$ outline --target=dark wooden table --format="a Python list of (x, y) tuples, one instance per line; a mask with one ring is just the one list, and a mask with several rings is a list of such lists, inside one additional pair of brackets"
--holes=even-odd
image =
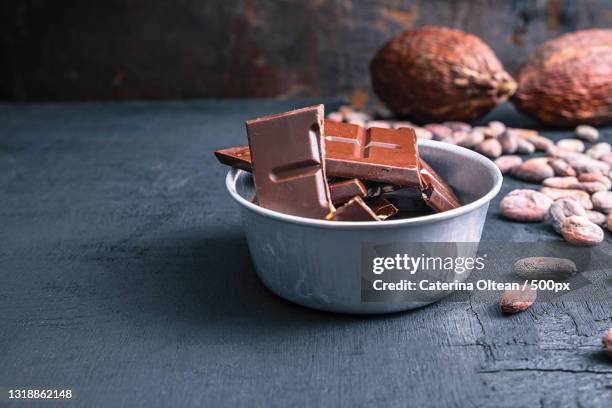
[[(539, 304), (521, 315), (502, 317), (493, 303), (443, 302), (415, 311), (379, 317), (343, 316), (312, 311), (286, 302), (265, 289), (254, 274), (237, 210), (224, 190), (225, 169), (211, 156), (214, 149), (245, 143), (244, 119), (307, 104), (313, 101), (204, 101), (159, 103), (0, 105), (0, 388), (71, 388), (75, 394), (71, 404), (88, 407), (275, 406), (487, 406), (504, 407), (611, 406), (612, 366), (600, 350), (601, 333), (612, 324), (610, 300), (584, 298)], [(491, 207), (483, 239), (491, 240), (536, 241), (560, 239), (543, 224), (517, 224), (498, 219), (498, 198)], [(506, 105), (492, 115), (516, 126), (532, 124)], [(502, 194), (521, 184), (507, 179)], [(544, 132), (557, 138), (572, 132)], [(34, 404), (17, 402), (8, 406), (29, 406)]]

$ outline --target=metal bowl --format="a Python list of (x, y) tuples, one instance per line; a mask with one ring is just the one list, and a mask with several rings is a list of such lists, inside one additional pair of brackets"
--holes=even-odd
[(230, 170), (226, 178), (226, 186), (231, 196), (239, 205), (250, 252), (258, 276), (271, 291), (288, 300), (305, 306), (321, 310), (346, 313), (368, 314), (396, 312), (420, 307), (446, 296), (447, 292), (425, 301), (419, 297), (390, 302), (361, 302), (361, 243), (380, 244), (403, 242), (425, 243), (430, 242), (479, 242), (484, 225), (489, 204), (500, 190), (503, 178), (495, 164), (484, 156), (464, 148), (435, 141), (419, 140), (419, 154), (451, 185), (464, 205), (454, 210), (420, 217), (380, 222), (336, 222), (292, 216), (263, 208), (251, 202), (254, 196), (253, 180), (249, 173), (234, 169)]

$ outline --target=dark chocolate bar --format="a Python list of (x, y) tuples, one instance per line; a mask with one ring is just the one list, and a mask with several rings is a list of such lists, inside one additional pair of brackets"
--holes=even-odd
[(453, 189), (443, 180), (433, 168), (427, 164), (424, 160), (420, 159), (420, 171), (423, 196), (425, 203), (433, 209), (439, 212), (447, 211), (461, 206), (460, 202), (453, 191)]
[(414, 130), (409, 128), (393, 129), (373, 128), (365, 129), (360, 126), (330, 121), (325, 122), (325, 140), (327, 152), (326, 165), (331, 175), (350, 178), (354, 177), (362, 179), (405, 186), (416, 186), (420, 185), (417, 139)]
[(323, 122), (324, 113), (323, 104), (279, 114), (267, 116), (247, 121), (246, 125), (252, 162), (252, 168), (258, 202), (260, 206), (288, 214), (313, 218), (324, 219), (333, 211), (325, 171), (325, 156)]
[(358, 179), (349, 179), (351, 180), (346, 180), (329, 183), (330, 194), (332, 202), (335, 205), (342, 204), (347, 202), (355, 196), (365, 197), (367, 195), (367, 191), (365, 185)]
[(376, 197), (374, 198), (366, 199), (365, 202), (368, 207), (372, 210), (381, 221), (383, 221), (393, 216), (399, 212), (399, 209), (393, 203), (386, 199), (381, 197)]
[(380, 221), (376, 214), (368, 206), (360, 196), (356, 196), (347, 203), (336, 210), (333, 214), (330, 219), (334, 221)]

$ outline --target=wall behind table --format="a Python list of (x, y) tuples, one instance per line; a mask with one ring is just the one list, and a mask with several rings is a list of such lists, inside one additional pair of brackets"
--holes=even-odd
[(22, 0), (2, 3), (0, 7), (0, 98), (6, 100), (106, 100), (208, 97), (256, 97), (343, 96), (362, 102), (370, 92), (368, 62), (378, 47), (390, 37), (406, 28), (432, 24), (448, 25), (477, 34), (492, 46), (510, 71), (515, 70), (521, 59), (540, 42), (565, 32), (592, 27), (612, 27), (612, 0), (495, 0), (483, 1), (421, 0), (412, 1), (386, 0), (373, 1), (325, 0), (150, 0), (68, 1)]

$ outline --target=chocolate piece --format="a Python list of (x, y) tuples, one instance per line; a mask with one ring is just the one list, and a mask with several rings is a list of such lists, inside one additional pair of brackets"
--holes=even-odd
[(358, 179), (352, 179), (350, 180), (346, 180), (329, 183), (330, 194), (332, 202), (335, 205), (342, 204), (347, 202), (355, 196), (365, 197), (367, 193), (365, 185)]
[(246, 171), (251, 173), (251, 156), (249, 146), (241, 146), (237, 147), (231, 147), (226, 149), (222, 149), (215, 151), (215, 155), (219, 161), (223, 164)]
[(391, 202), (403, 212), (424, 212), (430, 210), (430, 207), (424, 202), (423, 194), (419, 188), (415, 187), (406, 187), (384, 194), (383, 197)]
[(376, 214), (368, 207), (361, 197), (356, 196), (347, 203), (336, 210), (331, 217), (331, 220), (336, 221), (380, 221)]
[(420, 171), (423, 196), (425, 203), (436, 211), (441, 212), (453, 209), (461, 206), (460, 202), (449, 185), (438, 175), (436, 171), (427, 164), (424, 160), (420, 159)]
[(414, 130), (410, 128), (390, 129), (374, 128), (366, 129), (356, 125), (326, 121), (325, 138), (327, 153), (326, 165), (331, 175), (350, 178), (355, 177), (362, 179), (406, 186), (420, 185), (417, 141)]
[(323, 104), (279, 114), (267, 116), (247, 121), (246, 125), (252, 159), (252, 166), (257, 198), (260, 206), (288, 214), (313, 218), (326, 218), (333, 210), (325, 174), (323, 126), (324, 111)]
[(398, 213), (399, 209), (392, 203), (384, 198), (380, 197), (376, 197), (365, 200), (365, 202), (381, 221), (383, 221), (393, 216)]

